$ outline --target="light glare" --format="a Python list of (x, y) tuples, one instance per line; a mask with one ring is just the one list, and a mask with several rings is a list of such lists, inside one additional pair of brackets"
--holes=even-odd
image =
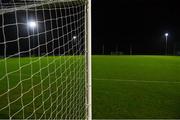
[(30, 21), (29, 23), (28, 21), (28, 26), (32, 28), (36, 28), (37, 27), (37, 23), (34, 21)]
[(168, 35), (168, 33), (165, 33), (166, 38)]
[(76, 39), (77, 37), (78, 36), (73, 36), (73, 39)]

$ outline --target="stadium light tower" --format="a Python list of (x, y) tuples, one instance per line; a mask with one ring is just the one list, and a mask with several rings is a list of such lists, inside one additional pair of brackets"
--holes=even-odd
[[(31, 29), (32, 29), (33, 36), (32, 37), (32, 46), (34, 49), (35, 43), (35, 42), (34, 38), (35, 40), (34, 36), (35, 28), (37, 28), (37, 22), (33, 20), (27, 22), (27, 26)], [(33, 49), (32, 54), (35, 55), (35, 50), (34, 51)]]
[(73, 36), (72, 38), (73, 40), (74, 45), (77, 41), (77, 36)]
[(167, 56), (167, 42), (169, 34), (167, 33), (165, 33), (166, 41), (166, 49), (165, 53)]

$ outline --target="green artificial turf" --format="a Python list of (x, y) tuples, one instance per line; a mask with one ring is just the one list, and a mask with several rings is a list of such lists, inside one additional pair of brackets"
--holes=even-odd
[(180, 118), (180, 57), (176, 56), (93, 56), (93, 119), (107, 118), (111, 119), (116, 118), (135, 118), (139, 119), (151, 118), (153, 119), (158, 118)]
[(77, 118), (84, 118), (86, 113), (85, 110), (85, 85), (84, 58), (80, 56), (63, 56), (59, 57), (58, 56), (54, 57), (42, 57), (20, 58), (14, 58), (0, 59), (0, 119), (3, 119), (11, 117), (14, 119), (20, 119), (24, 118), (35, 119), (51, 119), (55, 118), (62, 119), (68, 118), (72, 119)]
[[(180, 73), (180, 57), (170, 56), (93, 56), (93, 118), (111, 118), (109, 119), (118, 118), (180, 118)], [(45, 57), (37, 58), (39, 57), (29, 58), (12, 58), (5, 60), (0, 58), (0, 118), (8, 118), (9, 116), (13, 116), (13, 118), (57, 118), (73, 118), (78, 116), (82, 116), (82, 119), (85, 115), (85, 100), (83, 96), (85, 94), (84, 87), (84, 58), (68, 56), (60, 57)]]

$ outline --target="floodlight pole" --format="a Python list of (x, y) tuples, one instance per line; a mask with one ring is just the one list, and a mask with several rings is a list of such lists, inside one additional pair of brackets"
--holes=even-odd
[(132, 44), (130, 44), (130, 55), (132, 55)]
[(34, 48), (35, 44), (35, 39), (34, 41), (35, 37), (34, 35), (35, 31), (35, 28), (37, 28), (37, 24), (36, 21), (28, 21), (27, 24), (30, 29), (32, 29), (32, 47), (33, 51), (32, 49), (32, 54), (35, 55), (35, 46)]
[(33, 45), (32, 43), (33, 47), (33, 56), (35, 56), (35, 48), (34, 50), (35, 46), (35, 42), (34, 38), (35, 40), (34, 35), (34, 28), (32, 28), (33, 30), (33, 34), (32, 39)]
[(166, 49), (165, 53), (167, 56), (168, 52), (167, 42), (168, 38), (168, 33), (165, 34), (166, 40)]
[[(33, 27), (32, 29), (33, 33), (32, 40), (33, 50), (33, 54), (32, 52), (33, 56), (36, 56), (36, 51), (35, 46), (36, 48), (35, 39), (35, 35), (34, 37), (35, 33), (35, 28)], [(36, 25), (36, 27), (37, 27), (37, 26)]]
[(102, 50), (102, 54), (104, 55), (105, 54), (104, 45), (103, 43)]
[(174, 44), (174, 46), (173, 51), (175, 57), (176, 54), (176, 44)]
[(116, 55), (118, 55), (118, 44), (116, 47)]

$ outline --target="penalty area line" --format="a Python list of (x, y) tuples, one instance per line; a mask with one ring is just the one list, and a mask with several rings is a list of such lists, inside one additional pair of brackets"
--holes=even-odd
[(98, 78), (92, 78), (92, 79), (100, 81), (108, 81), (109, 80), (119, 82), (131, 82), (144, 83), (165, 83), (176, 84), (180, 84), (180, 82), (175, 82), (177, 81), (172, 82), (168, 81), (153, 81), (155, 80), (151, 81), (139, 80), (126, 80), (116, 79), (112, 79)]

